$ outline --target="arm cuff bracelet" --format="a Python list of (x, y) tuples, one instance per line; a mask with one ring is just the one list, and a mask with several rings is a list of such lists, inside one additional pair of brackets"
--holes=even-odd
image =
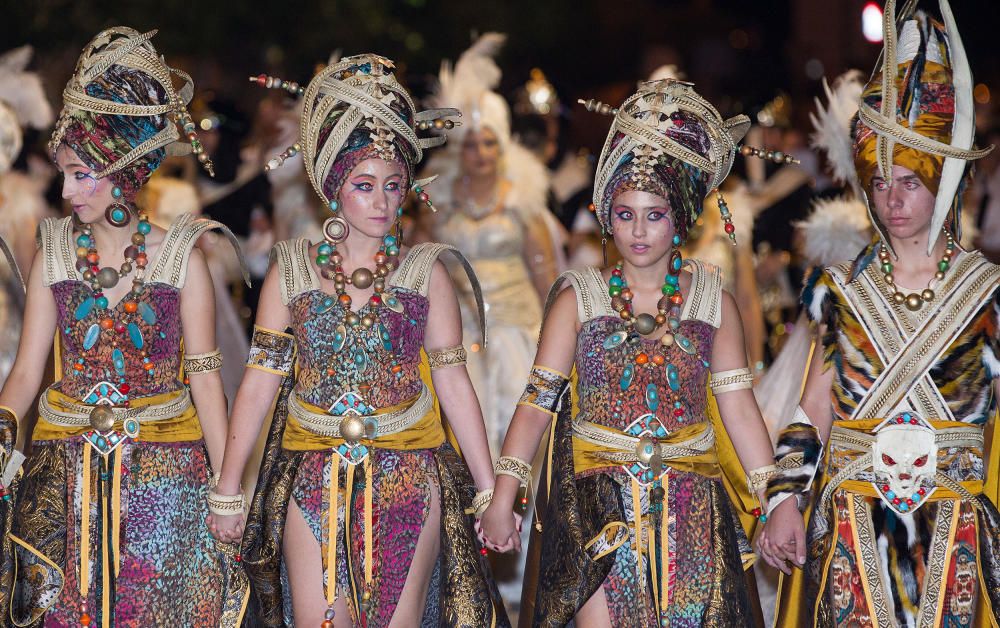
[(247, 367), (286, 376), (291, 374), (294, 348), (294, 337), (287, 333), (271, 330), (255, 325), (249, 354), (247, 362)]
[(200, 354), (185, 355), (183, 365), (185, 373), (189, 375), (194, 374), (208, 373), (218, 371), (222, 368), (223, 361), (221, 351), (217, 348), (213, 351)]
[(753, 470), (749, 472), (747, 485), (752, 495), (756, 495), (766, 490), (769, 481), (779, 473), (779, 469), (774, 465), (767, 465)]
[(214, 491), (210, 491), (207, 499), (210, 512), (219, 515), (228, 515), (239, 514), (243, 512), (245, 504), (244, 494), (242, 493), (235, 495), (220, 495)]
[(752, 388), (753, 376), (751, 372), (747, 367), (724, 371), (717, 373), (712, 373), (710, 384), (713, 394), (717, 395), (734, 391)]
[(519, 458), (512, 456), (501, 456), (495, 466), (495, 476), (506, 475), (517, 478), (522, 486), (527, 485), (531, 476), (531, 465), (527, 462)]
[(475, 496), (472, 501), (471, 507), (465, 511), (468, 514), (473, 514), (476, 518), (480, 518), (490, 504), (495, 490), (491, 488), (478, 492)]
[(569, 379), (566, 375), (544, 366), (534, 365), (531, 370), (526, 388), (517, 405), (528, 405), (550, 413), (554, 413), (563, 390)]
[(429, 367), (433, 370), (454, 366), (458, 366), (466, 364), (467, 360), (467, 353), (465, 349), (462, 345), (427, 352)]

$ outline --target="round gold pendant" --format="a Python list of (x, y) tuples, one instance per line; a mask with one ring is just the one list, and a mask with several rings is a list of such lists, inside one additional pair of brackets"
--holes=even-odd
[(360, 441), (364, 434), (364, 424), (360, 417), (352, 415), (343, 419), (340, 425), (340, 434), (343, 439), (349, 442), (356, 442)]
[(919, 294), (911, 293), (905, 296), (905, 306), (911, 311), (918, 311), (921, 307), (923, 302)]
[(113, 411), (107, 404), (100, 404), (93, 408), (89, 418), (91, 427), (96, 430), (105, 432), (113, 428), (115, 420), (115, 416)]

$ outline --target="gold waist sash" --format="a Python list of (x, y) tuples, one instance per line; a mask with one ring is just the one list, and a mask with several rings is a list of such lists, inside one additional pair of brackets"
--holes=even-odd
[[(201, 440), (203, 433), (187, 387), (174, 391), (130, 400), (130, 406), (126, 408), (117, 407), (113, 409), (115, 416), (114, 430), (122, 431), (124, 421), (131, 418), (138, 420), (141, 426), (140, 433), (132, 440), (165, 443)], [(60, 440), (83, 434), (92, 430), (90, 423), (90, 412), (94, 406), (84, 403), (50, 387), (41, 397), (38, 404), (39, 418), (33, 432), (33, 440)]]
[[(378, 448), (404, 450), (428, 449), (437, 447), (445, 443), (445, 434), (442, 423), (433, 403), (433, 395), (426, 386), (417, 397), (397, 405), (380, 409), (371, 415), (377, 419), (376, 438), (362, 438), (359, 442)], [(282, 442), (283, 449), (298, 451), (321, 450), (339, 447), (347, 441), (340, 434), (340, 427), (346, 416), (333, 416), (321, 408), (300, 399), (293, 391), (289, 396), (288, 406), (289, 414)]]
[[(634, 463), (640, 460), (638, 450), (640, 438), (630, 436), (611, 428), (587, 421), (574, 421), (573, 428), (574, 470), (577, 474), (590, 470)], [(691, 472), (716, 479), (722, 475), (715, 447), (714, 431), (710, 423), (697, 423), (674, 431), (659, 440), (660, 455), (665, 465), (677, 470)]]

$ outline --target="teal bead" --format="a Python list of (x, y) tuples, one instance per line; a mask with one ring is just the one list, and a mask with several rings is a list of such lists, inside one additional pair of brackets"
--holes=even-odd
[(76, 243), (78, 247), (90, 248), (91, 244), (91, 238), (84, 233), (77, 238)]
[(617, 276), (612, 276), (609, 280), (609, 285), (616, 287), (621, 287), (625, 284), (622, 278)]
[(95, 302), (98, 308), (105, 309), (109, 306), (109, 302), (107, 298), (103, 296), (95, 298)]
[(680, 246), (681, 242), (681, 237), (677, 234), (675, 234), (672, 241), (674, 246)]
[(328, 242), (324, 242), (319, 245), (318, 249), (318, 253), (322, 255), (329, 255), (333, 252), (333, 248)]
[(138, 232), (144, 235), (148, 235), (151, 230), (151, 226), (149, 222), (145, 221), (140, 221), (137, 228)]
[(394, 236), (390, 235), (386, 235), (383, 240), (383, 242), (387, 249), (390, 247), (397, 245), (397, 240)]
[(399, 248), (396, 246), (386, 247), (386, 254), (390, 256), (398, 256), (399, 254)]
[(112, 194), (114, 198), (121, 198), (123, 193), (122, 194), (122, 190), (119, 187), (115, 186), (112, 190)]
[(120, 223), (124, 221), (126, 216), (125, 212), (119, 208), (115, 208), (112, 212), (112, 218), (116, 223)]
[(335, 200), (331, 200), (328, 205), (331, 211), (337, 211), (339, 208), (339, 203)]

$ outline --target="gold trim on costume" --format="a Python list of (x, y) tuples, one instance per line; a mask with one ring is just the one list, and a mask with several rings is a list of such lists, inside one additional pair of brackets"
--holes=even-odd
[(427, 352), (429, 368), (433, 370), (455, 366), (465, 365), (467, 362), (467, 353), (463, 345), (456, 346)]
[(222, 353), (217, 347), (215, 350), (206, 353), (186, 355), (184, 356), (183, 365), (184, 372), (188, 375), (215, 372), (221, 370), (223, 363)]
[(554, 415), (560, 397), (565, 386), (569, 380), (568, 376), (556, 370), (537, 364), (532, 366), (526, 387), (517, 404), (518, 406), (525, 405), (538, 409), (549, 414)]
[(757, 468), (750, 471), (747, 475), (747, 485), (752, 495), (765, 491), (770, 480), (778, 475), (780, 471), (778, 467), (772, 464)]
[(469, 508), (465, 510), (466, 514), (473, 514), (476, 518), (480, 518), (490, 504), (495, 490), (491, 488), (478, 492), (474, 497)]

